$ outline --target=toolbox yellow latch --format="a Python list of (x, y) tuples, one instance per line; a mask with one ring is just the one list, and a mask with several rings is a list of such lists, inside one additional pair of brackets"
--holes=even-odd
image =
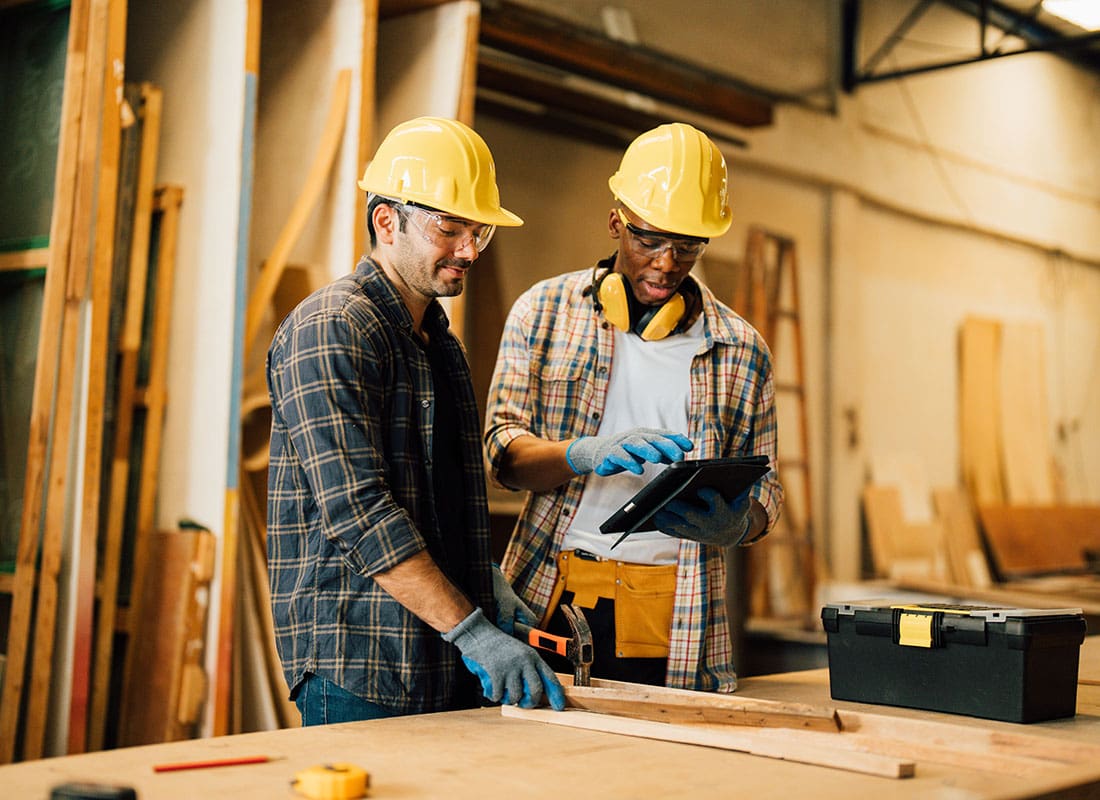
[(935, 616), (930, 614), (910, 613), (902, 612), (899, 617), (898, 624), (898, 643), (903, 646), (920, 647), (929, 648), (933, 647), (933, 623)]

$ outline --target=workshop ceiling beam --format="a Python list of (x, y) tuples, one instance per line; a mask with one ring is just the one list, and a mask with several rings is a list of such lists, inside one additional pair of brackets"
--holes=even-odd
[[(859, 85), (889, 80), (1028, 53), (1045, 52), (1059, 55), (1094, 72), (1100, 72), (1100, 54), (1095, 47), (1100, 44), (1100, 31), (1072, 36), (1063, 34), (1037, 20), (1038, 6), (1028, 15), (991, 0), (938, 0), (942, 4), (975, 18), (978, 38), (974, 56), (902, 67), (882, 72), (874, 71), (880, 62), (889, 55), (933, 4), (932, 0), (918, 0), (906, 16), (882, 42), (865, 64), (859, 65), (862, 4), (861, 0), (844, 0), (842, 10), (843, 85), (847, 92), (853, 92)], [(1025, 46), (1012, 50), (1002, 50), (1000, 44), (990, 50), (986, 43), (986, 35), (990, 25), (1003, 31), (1001, 42), (1012, 36), (1024, 40)]]
[[(478, 95), (478, 108), (516, 119), (520, 115), (529, 119), (534, 118), (541, 127), (555, 120), (565, 123), (567, 130), (558, 131), (579, 134), (596, 143), (620, 147), (628, 144), (641, 133), (668, 121), (668, 116), (655, 110), (628, 105), (623, 92), (614, 89), (604, 93), (597, 93), (586, 88), (575, 87), (554, 76), (523, 69), (521, 64), (483, 47), (479, 52), (477, 73)], [(743, 148), (747, 145), (743, 139), (700, 125), (700, 129), (713, 139)], [(506, 113), (504, 107), (510, 103), (512, 108)]]
[(577, 27), (559, 18), (504, 0), (493, 2), (485, 1), (482, 6), (479, 42), (483, 45), (574, 74), (701, 113), (721, 121), (744, 127), (768, 126), (773, 122), (773, 103), (770, 98), (748, 89), (732, 78), (644, 47), (618, 42), (594, 31)]

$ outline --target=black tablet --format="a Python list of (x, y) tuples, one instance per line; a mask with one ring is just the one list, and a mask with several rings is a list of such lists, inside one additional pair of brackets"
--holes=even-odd
[(652, 516), (670, 501), (677, 499), (695, 502), (698, 489), (708, 487), (716, 489), (728, 500), (736, 497), (749, 488), (770, 470), (769, 458), (764, 455), (718, 458), (676, 462), (660, 473), (600, 525), (600, 532), (606, 534), (623, 533), (613, 545), (612, 549), (631, 533), (641, 530), (653, 530), (648, 525)]

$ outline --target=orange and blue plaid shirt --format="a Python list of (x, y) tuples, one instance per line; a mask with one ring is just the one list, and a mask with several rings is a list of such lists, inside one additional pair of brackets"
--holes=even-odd
[[(488, 400), (484, 439), (493, 477), (497, 477), (504, 452), (512, 441), (527, 434), (556, 442), (597, 433), (605, 405), (613, 356), (613, 330), (598, 316), (586, 291), (592, 281), (592, 270), (582, 270), (539, 282), (516, 300), (507, 318)], [(690, 366), (689, 437), (696, 446), (689, 457), (704, 458), (764, 453), (775, 464), (777, 441), (773, 378), (770, 351), (756, 330), (701, 285), (705, 341)], [(684, 540), (680, 545), (666, 686), (729, 693), (737, 687), (725, 603), (726, 567), (722, 549)], [(556, 557), (578, 507), (588, 476), (579, 476), (553, 490), (528, 495), (502, 563), (505, 574), (537, 615), (544, 615), (558, 577)], [(774, 468), (750, 490), (767, 512), (768, 524), (760, 538), (773, 527), (783, 501), (783, 491)]]
[[(386, 593), (371, 577), (426, 549), (445, 572), (460, 565), (448, 565), (433, 494), (433, 427), (435, 399), (430, 358), (413, 330), (411, 316), (382, 269), (365, 259), (355, 271), (306, 298), (279, 326), (268, 353), (268, 379), (273, 414), (268, 502), (268, 563), (276, 644), (288, 685), (294, 691), (306, 673), (319, 674), (364, 699), (406, 713), (441, 711), (456, 706), (455, 677), (464, 673), (457, 649)], [(442, 348), (458, 421), (464, 518), (449, 527), (464, 531), (465, 579), (454, 580), (488, 615), (492, 610), (488, 510), (479, 418), (464, 349), (448, 328), (443, 307), (433, 301), (423, 320), (434, 346)]]

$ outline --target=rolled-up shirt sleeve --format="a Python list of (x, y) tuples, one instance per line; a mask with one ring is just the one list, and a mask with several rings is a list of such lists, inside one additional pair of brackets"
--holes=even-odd
[(750, 495), (760, 503), (767, 515), (767, 525), (758, 535), (742, 543), (746, 545), (758, 541), (774, 528), (784, 501), (784, 491), (777, 474), (777, 429), (774, 382), (769, 358), (762, 358), (758, 366), (763, 376), (755, 385), (756, 391), (746, 409), (749, 419), (748, 428), (750, 432), (745, 445), (745, 453), (768, 455), (773, 468), (753, 486)]

